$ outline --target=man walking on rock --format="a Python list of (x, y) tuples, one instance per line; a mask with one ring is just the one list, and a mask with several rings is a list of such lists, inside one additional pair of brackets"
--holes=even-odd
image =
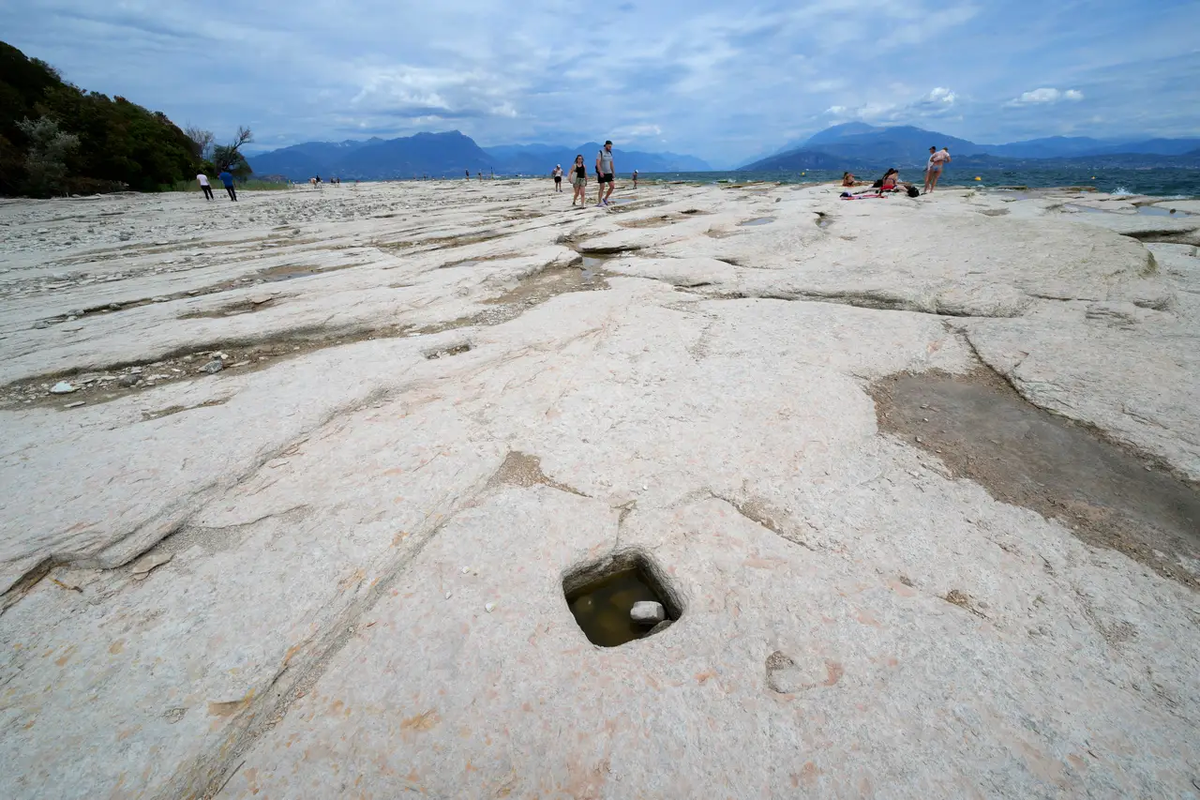
[(206, 200), (213, 200), (214, 198), (207, 175), (202, 172), (196, 176)]
[(225, 168), (218, 176), (222, 182), (231, 200), (232, 201), (236, 202), (237, 200), (236, 192), (234, 188), (233, 177), (231, 173)]
[(608, 200), (613, 191), (615, 170), (612, 151), (613, 145), (612, 140), (607, 140), (602, 148), (598, 153), (596, 161), (596, 171), (599, 189), (597, 207), (608, 206)]

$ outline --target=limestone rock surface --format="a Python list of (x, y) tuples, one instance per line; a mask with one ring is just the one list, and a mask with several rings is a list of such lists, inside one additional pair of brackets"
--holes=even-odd
[[(699, 797), (828, 796), (1183, 797), (1194, 791), (1200, 705), (1200, 546), (1193, 538), (1160, 555), (1085, 542), (1073, 525), (1106, 509), (1073, 507), (1045, 516), (956, 471), (956, 454), (935, 450), (947, 409), (913, 406), (920, 436), (899, 434), (877, 387), (900, 372), (991, 382), (1083, 427), (1186, 493), (1200, 480), (1200, 267), (1190, 222), (1104, 211), (1063, 212), (1064, 204), (1107, 200), (1049, 193), (1033, 198), (950, 188), (925, 197), (847, 204), (834, 187), (643, 185), (609, 209), (574, 210), (543, 181), (456, 181), (243, 193), (238, 204), (205, 204), (189, 194), (4, 202), (0, 286), (0, 593), (0, 795), (6, 798), (185, 797)], [(652, 561), (682, 610), (668, 631), (617, 647), (594, 647), (577, 626), (563, 595), (564, 574), (615, 552)]]

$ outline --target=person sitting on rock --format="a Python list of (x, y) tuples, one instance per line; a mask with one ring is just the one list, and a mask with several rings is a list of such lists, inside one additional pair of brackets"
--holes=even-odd
[(843, 187), (852, 187), (857, 185), (856, 179), (854, 175), (848, 171), (843, 173), (842, 184)]

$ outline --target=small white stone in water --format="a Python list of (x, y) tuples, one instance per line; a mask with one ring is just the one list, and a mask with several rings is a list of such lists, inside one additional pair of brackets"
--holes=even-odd
[(77, 402), (70, 403), (65, 406), (66, 409), (71, 409), (79, 407), (86, 405), (86, 401), (75, 401)]
[(68, 382), (60, 381), (53, 386), (50, 390), (51, 393), (56, 394), (67, 394), (75, 391), (79, 388)]
[(662, 604), (654, 601), (638, 601), (633, 606), (630, 612), (630, 619), (635, 623), (647, 625), (653, 625), (665, 620), (665, 610)]

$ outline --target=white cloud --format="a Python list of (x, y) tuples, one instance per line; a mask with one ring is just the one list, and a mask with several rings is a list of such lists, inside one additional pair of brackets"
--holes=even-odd
[(1084, 99), (1083, 93), (1075, 89), (1060, 90), (1055, 88), (1044, 87), (1025, 92), (1018, 97), (1010, 101), (1007, 105), (1012, 106), (1022, 106), (1051, 104), (1066, 101), (1076, 102)]
[[(825, 110), (824, 115), (834, 122), (855, 120), (876, 124), (919, 124), (923, 118), (945, 118), (958, 101), (958, 95), (951, 88), (938, 86), (921, 96), (906, 101), (901, 97), (901, 102), (872, 100), (855, 105), (834, 105)], [(895, 100), (905, 87), (893, 84), (886, 94)]]
[[(199, 18), (178, 2), (67, 0), (0, 0), (0, 27), (7, 42), (60, 67), (68, 79), (88, 89), (125, 96), (171, 117), (231, 135), (239, 124), (250, 124), (264, 144), (459, 129), (483, 144), (620, 139), (669, 140), (672, 149), (727, 163), (834, 122), (861, 120), (880, 125), (916, 125), (979, 140), (1006, 141), (1056, 133), (1101, 113), (1106, 122), (1080, 130), (1088, 135), (1195, 135), (1195, 76), (1200, 68), (1193, 32), (1200, 23), (1200, 3), (1175, 0), (1153, 15), (1127, 15), (1120, 0), (1103, 0), (1082, 16), (1077, 2), (950, 0), (751, 0), (658, 0), (634, 3), (599, 26), (594, 8), (559, 0), (439, 0), (416, 11), (413, 0), (307, 0), (303, 2), (210, 0)], [(212, 59), (214, 47), (234, 47), (237, 59)], [(997, 51), (1009, 57), (1004, 70), (996, 70)]]
[(619, 137), (625, 139), (632, 139), (648, 137), (660, 137), (662, 134), (662, 129), (659, 125), (653, 124), (636, 124), (618, 128), (613, 132)]
[(945, 105), (953, 105), (956, 100), (956, 94), (948, 88), (942, 87), (935, 87), (923, 100), (928, 103), (935, 103)]

